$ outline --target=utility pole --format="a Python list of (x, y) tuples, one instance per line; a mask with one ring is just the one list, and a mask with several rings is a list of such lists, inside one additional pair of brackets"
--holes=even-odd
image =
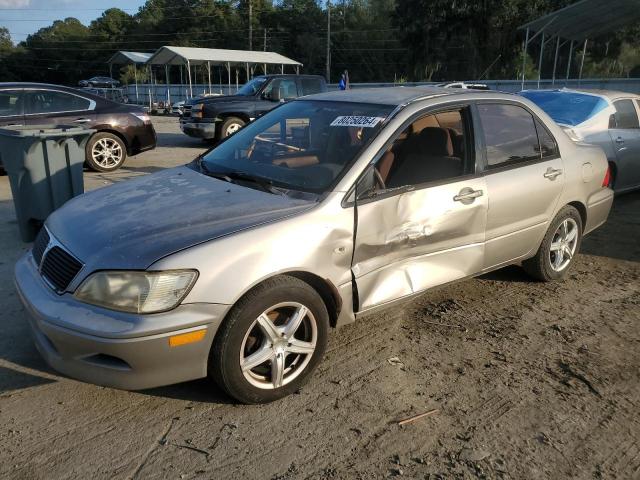
[(267, 49), (267, 30), (268, 29), (264, 28), (263, 46), (263, 51), (266, 51)]
[(252, 0), (248, 0), (249, 12), (249, 50), (252, 50)]
[(331, 62), (330, 53), (331, 55), (330, 48), (331, 21), (330, 23), (331, 9), (330, 0), (327, 0), (327, 34), (326, 57), (326, 80), (328, 84), (330, 81), (330, 68)]

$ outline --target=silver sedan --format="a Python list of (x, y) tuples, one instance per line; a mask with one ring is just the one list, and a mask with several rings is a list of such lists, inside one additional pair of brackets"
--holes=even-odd
[(604, 150), (611, 167), (611, 186), (616, 192), (620, 193), (640, 188), (640, 96), (624, 92), (597, 90), (530, 90), (519, 93), (534, 102), (556, 121), (576, 141), (598, 145)]
[(234, 398), (247, 403), (269, 402), (299, 390), (323, 357), (330, 328), (343, 325), (436, 287), (518, 263), (534, 278), (547, 281), (565, 278), (578, 252), (582, 237), (606, 221), (613, 200), (606, 157), (600, 148), (574, 143), (544, 112), (527, 100), (514, 95), (464, 90), (395, 88), (324, 93), (286, 103), (250, 124), (190, 164), (83, 194), (50, 216), (33, 247), (16, 265), (15, 278), (39, 351), (54, 369), (85, 381), (126, 389), (142, 389), (209, 376)]

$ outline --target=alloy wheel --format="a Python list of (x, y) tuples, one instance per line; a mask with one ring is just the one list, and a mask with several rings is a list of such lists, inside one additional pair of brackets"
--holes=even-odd
[(245, 379), (253, 386), (263, 389), (277, 389), (291, 382), (303, 372), (310, 361), (315, 350), (318, 334), (316, 320), (310, 309), (297, 302), (285, 302), (273, 306), (264, 311), (250, 326), (243, 340), (240, 351), (240, 366)]
[(578, 240), (579, 227), (574, 219), (570, 218), (566, 218), (558, 227), (553, 236), (549, 251), (549, 258), (551, 267), (554, 271), (559, 272), (565, 269), (571, 261), (576, 251)]
[(95, 163), (101, 167), (107, 169), (118, 166), (122, 160), (123, 156), (123, 151), (121, 145), (116, 140), (109, 138), (101, 138), (93, 145), (92, 152), (92, 158)]

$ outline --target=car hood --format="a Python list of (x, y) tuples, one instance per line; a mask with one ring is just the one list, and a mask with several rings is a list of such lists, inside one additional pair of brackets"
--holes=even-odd
[(194, 245), (261, 224), (281, 219), (313, 207), (316, 202), (277, 195), (233, 184), (204, 175), (185, 166), (166, 170), (89, 192), (70, 201), (48, 218), (46, 225), (53, 236), (74, 255), (86, 265), (88, 271), (103, 269), (145, 269), (163, 257)]
[(201, 103), (208, 105), (213, 104), (220, 104), (233, 102), (244, 101), (250, 101), (255, 100), (255, 96), (235, 95), (224, 95), (222, 96), (217, 96), (195, 99), (190, 100), (184, 103), (187, 105), (193, 105)]

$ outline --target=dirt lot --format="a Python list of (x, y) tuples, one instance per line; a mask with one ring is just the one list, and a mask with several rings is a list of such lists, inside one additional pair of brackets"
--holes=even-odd
[[(567, 281), (549, 284), (531, 282), (516, 266), (427, 294), (412, 303), (332, 332), (328, 355), (309, 384), (299, 394), (266, 406), (237, 406), (205, 380), (134, 393), (93, 386), (59, 376), (44, 364), (31, 342), (23, 310), (11, 283), (14, 262), (29, 247), (18, 240), (7, 177), (0, 179), (0, 477), (24, 479), (90, 478), (183, 479), (369, 479), (399, 476), (409, 478), (600, 479), (640, 479), (640, 192), (617, 198), (608, 224), (585, 240), (583, 251)], [(161, 148), (134, 158), (119, 172), (109, 175), (85, 174), (88, 189), (185, 162), (201, 152), (203, 145), (180, 134), (175, 120), (157, 121)], [(402, 427), (397, 421), (436, 408), (436, 413)]]

